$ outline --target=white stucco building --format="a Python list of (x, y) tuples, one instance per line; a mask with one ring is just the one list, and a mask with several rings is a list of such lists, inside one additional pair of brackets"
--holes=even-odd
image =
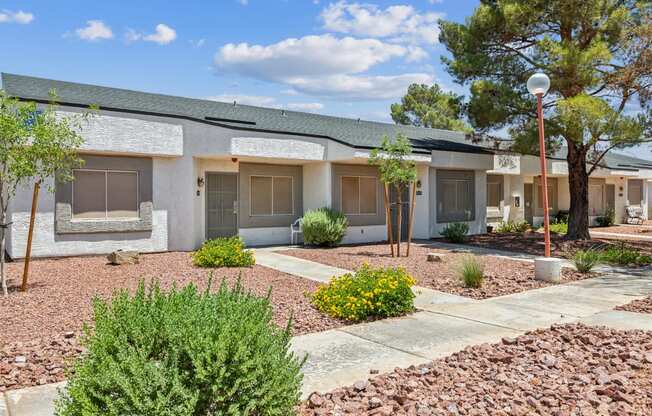
[[(119, 248), (147, 252), (197, 249), (206, 238), (225, 235), (239, 235), (250, 245), (282, 244), (290, 241), (290, 225), (307, 210), (327, 206), (343, 211), (351, 222), (345, 243), (378, 241), (386, 239), (386, 222), (382, 189), (376, 168), (367, 163), (370, 150), (379, 146), (383, 136), (395, 137), (400, 132), (412, 140), (418, 176), (414, 231), (414, 238), (435, 238), (449, 222), (468, 222), (472, 234), (486, 231), (486, 171), (494, 169), (494, 152), (466, 143), (462, 133), (404, 126), (154, 94), (7, 74), (2, 75), (3, 89), (11, 96), (46, 104), (50, 90), (56, 90), (62, 115), (86, 110), (90, 104), (101, 108), (83, 128), (84, 145), (80, 150), (85, 166), (75, 171), (75, 182), (54, 185), (55, 193), (40, 193), (32, 252), (33, 256), (58, 256), (105, 253)], [(32, 193), (30, 186), (20, 190), (10, 206), (8, 252), (14, 258), (24, 257)]]

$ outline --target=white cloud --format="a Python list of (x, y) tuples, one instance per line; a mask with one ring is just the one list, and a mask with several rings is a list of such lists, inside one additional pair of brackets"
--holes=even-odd
[(112, 39), (114, 36), (112, 31), (110, 27), (100, 20), (88, 20), (86, 26), (82, 28), (77, 29), (75, 32), (80, 39), (91, 41), (96, 41), (106, 39)]
[(203, 37), (202, 39), (194, 40), (189, 40), (189, 43), (195, 48), (200, 48), (205, 45), (205, 40)]
[(247, 105), (257, 106), (272, 107), (278, 107), (275, 97), (265, 96), (248, 95), (230, 94), (222, 94), (219, 95), (207, 97), (208, 100), (230, 103), (232, 104), (234, 101), (238, 104)]
[(382, 9), (375, 5), (371, 4), (350, 3), (346, 1), (341, 1), (329, 5), (323, 10), (320, 16), (323, 22), (323, 27), (327, 30), (343, 33), (380, 38), (390, 38), (396, 41), (433, 45), (438, 42), (439, 31), (437, 22), (444, 14), (431, 12), (419, 13), (411, 5), (395, 5)]
[(435, 81), (431, 74), (419, 73), (410, 73), (408, 74), (392, 75), (354, 76), (345, 74), (313, 78), (296, 78), (290, 81), (293, 88), (301, 92), (319, 96), (345, 98), (352, 100), (376, 100), (393, 99), (403, 95), (411, 83), (422, 83), (429, 84)]
[(244, 6), (248, 5), (248, 0), (237, 0), (239, 4), (243, 5)]
[(125, 35), (125, 39), (128, 43), (135, 42), (140, 40), (158, 43), (158, 44), (163, 45), (169, 44), (177, 38), (176, 31), (172, 28), (166, 25), (161, 23), (156, 26), (154, 33), (150, 34), (146, 34), (138, 32), (133, 29), (128, 29)]
[(0, 23), (8, 23), (27, 24), (31, 23), (34, 19), (34, 15), (32, 13), (28, 13), (21, 10), (15, 12), (7, 10), (3, 10), (0, 14)]
[(316, 112), (323, 109), (324, 107), (325, 106), (321, 103), (316, 102), (312, 103), (289, 103), (287, 106), (288, 109), (292, 110), (310, 112)]
[(319, 36), (307, 36), (299, 39), (291, 38), (268, 46), (252, 45), (245, 43), (224, 45), (217, 53), (214, 60), (217, 67), (260, 78), (276, 81), (282, 81), (299, 76), (319, 76), (343, 73), (361, 73), (375, 65), (407, 54), (407, 48), (399, 45), (388, 44), (375, 39), (356, 39), (349, 37), (340, 39), (328, 34)]

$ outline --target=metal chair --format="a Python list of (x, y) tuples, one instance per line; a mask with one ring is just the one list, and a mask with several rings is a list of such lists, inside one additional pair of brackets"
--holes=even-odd
[(299, 243), (299, 235), (302, 234), (302, 218), (299, 218), (292, 223), (290, 227), (291, 237), (290, 244), (293, 245), (298, 245)]
[(642, 209), (637, 207), (628, 206), (625, 208), (626, 214), (625, 222), (628, 224), (639, 225), (643, 225), (645, 219), (643, 216)]

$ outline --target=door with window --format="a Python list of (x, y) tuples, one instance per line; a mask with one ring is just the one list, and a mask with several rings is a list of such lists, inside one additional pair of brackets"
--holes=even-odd
[(238, 177), (236, 173), (206, 173), (206, 238), (209, 239), (220, 237), (228, 237), (236, 235), (238, 231), (237, 211), (238, 197)]

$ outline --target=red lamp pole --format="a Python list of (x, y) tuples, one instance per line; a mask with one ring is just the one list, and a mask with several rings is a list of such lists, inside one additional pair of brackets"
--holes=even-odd
[(544, 215), (544, 227), (545, 249), (545, 257), (551, 257), (551, 248), (549, 224), (549, 209), (548, 196), (546, 156), (544, 134), (544, 127), (542, 101), (543, 93), (536, 94), (537, 100), (537, 108), (538, 128), (540, 152), (541, 172), (542, 192)]

